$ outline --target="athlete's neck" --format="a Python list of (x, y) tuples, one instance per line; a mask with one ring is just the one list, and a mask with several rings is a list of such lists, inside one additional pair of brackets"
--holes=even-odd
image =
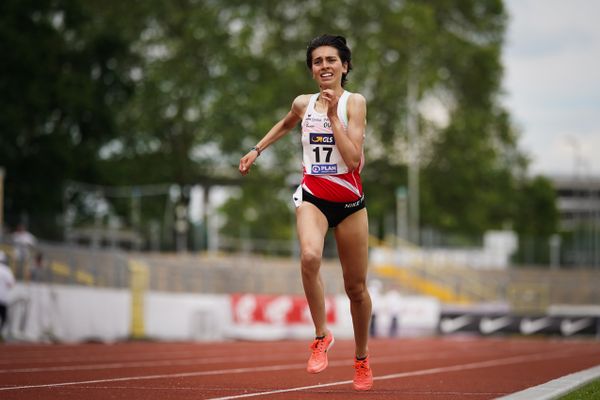
[[(340, 87), (332, 89), (334, 90), (336, 96), (341, 97), (345, 90), (344, 88), (340, 86)], [(321, 87), (319, 91), (319, 100), (324, 90), (329, 89), (331, 89), (327, 87)]]
[[(316, 102), (321, 106), (325, 108), (326, 111), (327, 107), (327, 102), (323, 100), (322, 93), (323, 95), (323, 90), (327, 89), (329, 88), (321, 88), (318, 96)], [(341, 87), (338, 89), (334, 89), (335, 93), (338, 98), (342, 98), (341, 97), (345, 90)]]

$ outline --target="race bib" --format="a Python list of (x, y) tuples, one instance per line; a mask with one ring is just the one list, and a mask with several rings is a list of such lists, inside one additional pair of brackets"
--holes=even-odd
[(333, 133), (318, 133), (312, 132), (308, 134), (308, 139), (304, 153), (304, 162), (307, 167), (307, 173), (313, 175), (330, 175), (342, 173), (343, 165), (343, 161), (339, 152), (335, 144), (335, 138)]

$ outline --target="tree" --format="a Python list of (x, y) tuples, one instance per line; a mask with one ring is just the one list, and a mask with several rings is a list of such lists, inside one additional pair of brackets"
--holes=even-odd
[(115, 116), (118, 109), (127, 101), (132, 89), (131, 82), (125, 73), (131, 60), (127, 44), (122, 37), (84, 3), (65, 0), (16, 1), (6, 0), (0, 6), (0, 51), (3, 60), (0, 64), (0, 87), (3, 111), (0, 115), (0, 161), (7, 170), (6, 191), (6, 207), (7, 221), (13, 224), (22, 219), (29, 219), (34, 232), (46, 235), (56, 235), (56, 217), (62, 210), (62, 187), (66, 179), (94, 181), (98, 176), (99, 149), (117, 134)]
[[(354, 65), (347, 89), (364, 94), (368, 102), (364, 179), (370, 218), (378, 236), (385, 234), (386, 221), (394, 218), (396, 188), (406, 185), (407, 165), (412, 152), (405, 122), (413, 105), (407, 89), (415, 86), (419, 134), (417, 140), (421, 178), (421, 223), (441, 231), (477, 236), (487, 229), (510, 225), (517, 216), (519, 186), (524, 180), (527, 163), (517, 146), (518, 133), (500, 103), (502, 74), (501, 53), (507, 17), (502, 0), (439, 0), (312, 2), (258, 0), (251, 3), (239, 0), (213, 1), (181, 0), (174, 1), (86, 2), (81, 0), (9, 1), (2, 4), (2, 46), (7, 58), (0, 83), (9, 112), (0, 117), (0, 127), (11, 136), (2, 135), (0, 153), (9, 173), (7, 185), (7, 210), (12, 217), (34, 209), (45, 215), (58, 214), (62, 208), (60, 186), (67, 178), (108, 185), (174, 183), (181, 187), (225, 185), (241, 186), (240, 194), (223, 208), (228, 220), (224, 229), (231, 234), (242, 221), (240, 206), (254, 203), (257, 214), (255, 232), (274, 238), (290, 238), (288, 200), (279, 190), (290, 192), (290, 177), (298, 175), (300, 145), (295, 132), (263, 154), (250, 180), (241, 181), (237, 172), (238, 159), (288, 110), (295, 95), (316, 91), (305, 64), (304, 50), (309, 39), (326, 31), (345, 35), (353, 51)], [(143, 211), (149, 219), (162, 212), (158, 206)], [(255, 181), (272, 185), (271, 190), (251, 186)], [(47, 197), (36, 207), (41, 192)], [(50, 176), (38, 176), (41, 169)]]
[(556, 197), (555, 190), (552, 184), (547, 178), (539, 176), (523, 181), (518, 190), (518, 198), (514, 221), (514, 229), (519, 236), (519, 248), (514, 261), (527, 264), (549, 264), (550, 247), (549, 243), (550, 237), (558, 232), (558, 223), (559, 217), (556, 206)]

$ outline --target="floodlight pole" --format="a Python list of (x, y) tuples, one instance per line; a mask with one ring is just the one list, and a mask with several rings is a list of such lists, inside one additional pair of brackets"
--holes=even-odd
[(418, 90), (418, 82), (414, 71), (409, 77), (407, 84), (407, 102), (408, 106), (407, 121), (407, 128), (409, 144), (408, 184), (409, 236), (409, 240), (416, 245), (420, 245), (420, 229), (419, 222), (420, 218), (419, 195), (419, 158), (418, 133), (418, 116), (417, 112)]
[(396, 188), (395, 194), (396, 202), (396, 237), (395, 244), (398, 248), (402, 241), (406, 241), (409, 240), (408, 234), (407, 223), (407, 190), (405, 186), (401, 186)]
[(559, 234), (552, 234), (549, 240), (550, 254), (550, 263), (551, 269), (556, 270), (560, 269), (560, 254), (561, 238)]

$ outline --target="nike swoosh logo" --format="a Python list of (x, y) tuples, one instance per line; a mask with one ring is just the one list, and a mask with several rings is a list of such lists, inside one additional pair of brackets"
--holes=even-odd
[(551, 318), (543, 317), (535, 320), (528, 318), (521, 319), (520, 328), (522, 334), (527, 335), (532, 334), (541, 330), (551, 325)]
[(455, 318), (451, 318), (447, 317), (442, 319), (440, 323), (440, 330), (444, 333), (450, 333), (454, 332), (467, 325), (471, 323), (474, 318), (468, 315), (464, 315)]
[(569, 320), (571, 319), (562, 320), (560, 327), (561, 333), (565, 336), (570, 336), (577, 332), (582, 330), (591, 325), (592, 321), (591, 318), (583, 318), (575, 321)]
[(494, 318), (485, 317), (480, 321), (479, 328), (482, 334), (489, 334), (497, 331), (507, 326), (512, 322), (513, 318), (508, 316), (502, 316), (504, 317)]

